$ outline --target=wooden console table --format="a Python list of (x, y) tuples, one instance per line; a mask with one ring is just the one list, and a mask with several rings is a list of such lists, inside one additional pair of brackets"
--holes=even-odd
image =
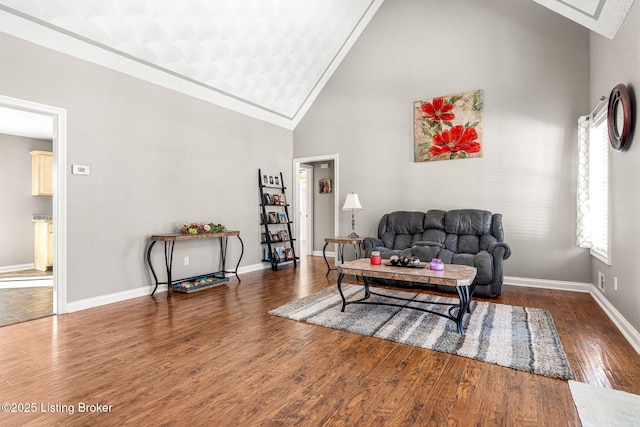
[[(238, 281), (240, 281), (238, 274), (238, 268), (244, 252), (244, 246), (239, 231), (223, 231), (218, 233), (188, 234), (171, 234), (153, 235), (150, 237), (151, 243), (146, 253), (147, 262), (155, 280), (155, 287), (151, 295), (153, 295), (157, 289), (159, 284), (167, 284), (168, 288), (167, 299), (171, 299), (173, 284), (186, 280), (192, 280), (213, 275), (224, 275), (227, 273), (231, 273), (235, 274)], [(172, 280), (172, 273), (173, 253), (175, 242), (178, 241), (197, 240), (198, 239), (219, 239), (220, 243), (220, 271), (186, 279)], [(151, 261), (151, 253), (154, 246), (159, 240), (164, 242), (165, 265), (167, 274), (167, 282), (159, 282)], [(231, 236), (236, 236), (240, 242), (241, 248), (241, 252), (234, 271), (230, 271), (226, 270), (227, 239)]]

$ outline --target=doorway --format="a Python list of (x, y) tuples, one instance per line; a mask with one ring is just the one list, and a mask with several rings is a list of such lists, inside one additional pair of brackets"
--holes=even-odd
[[(53, 154), (52, 179), (53, 194), (52, 199), (52, 227), (53, 234), (52, 238), (53, 266), (53, 285), (50, 293), (52, 314), (66, 313), (66, 307), (66, 178), (66, 110), (55, 107), (0, 95), (0, 107), (10, 113), (22, 114), (28, 117), (48, 117), (52, 123), (52, 150)], [(11, 125), (15, 125), (17, 120), (11, 120)]]
[[(325, 237), (335, 236), (338, 232), (338, 199), (339, 195), (338, 162), (338, 154), (333, 155), (299, 158), (293, 160), (293, 180), (296, 209), (296, 227), (295, 231), (297, 251), (302, 256), (321, 256)], [(321, 192), (317, 185), (320, 180), (331, 183), (327, 192), (326, 185)]]
[(313, 244), (313, 185), (313, 166), (309, 164), (301, 164), (298, 172), (299, 192), (299, 199), (298, 210), (300, 229), (300, 250), (299, 254), (302, 259), (311, 253), (309, 251)]

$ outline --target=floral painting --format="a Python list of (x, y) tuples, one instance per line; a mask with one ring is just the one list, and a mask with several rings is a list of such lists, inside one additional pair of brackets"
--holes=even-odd
[(419, 162), (480, 157), (482, 156), (482, 120), (483, 100), (482, 91), (479, 90), (452, 95), (439, 97), (414, 103), (414, 161)]

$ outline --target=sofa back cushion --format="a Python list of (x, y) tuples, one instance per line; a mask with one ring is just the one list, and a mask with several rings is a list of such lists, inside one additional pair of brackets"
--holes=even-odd
[(488, 211), (469, 209), (464, 209), (462, 210), (454, 210), (448, 211), (445, 215), (445, 229), (448, 234), (467, 235), (473, 235), (478, 236), (491, 233), (492, 214)]
[(379, 237), (384, 243), (385, 247), (396, 249), (406, 249), (411, 247), (417, 241), (421, 239), (424, 229), (423, 225), (425, 213), (419, 212), (397, 211), (386, 215), (383, 218), (379, 227)]

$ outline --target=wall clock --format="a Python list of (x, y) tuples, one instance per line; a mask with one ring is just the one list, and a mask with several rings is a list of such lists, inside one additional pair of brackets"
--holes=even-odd
[(618, 84), (613, 89), (609, 97), (607, 116), (608, 132), (610, 144), (615, 151), (623, 151), (629, 147), (632, 122), (632, 115), (630, 97), (628, 89), (625, 84)]

